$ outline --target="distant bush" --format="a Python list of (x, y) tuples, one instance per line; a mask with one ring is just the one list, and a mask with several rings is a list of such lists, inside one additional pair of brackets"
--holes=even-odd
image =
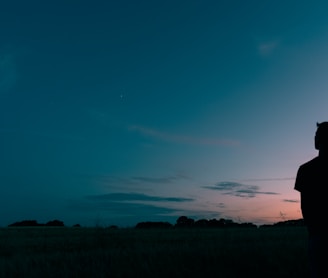
[(180, 216), (177, 220), (175, 227), (182, 228), (186, 227), (191, 228), (189, 227), (206, 228), (217, 228), (246, 227), (258, 227), (254, 224), (250, 223), (236, 223), (229, 219), (224, 219), (222, 218), (218, 220), (216, 219), (212, 219), (208, 220), (206, 219), (202, 219), (195, 221), (192, 219), (185, 216)]
[(38, 221), (34, 220), (24, 220), (22, 221), (16, 222), (9, 225), (7, 226), (9, 227), (13, 227), (17, 226), (15, 227), (24, 226), (33, 226), (33, 227), (37, 226), (41, 226), (43, 225), (36, 222)]
[(50, 226), (54, 227), (54, 226), (58, 227), (62, 227), (64, 226), (64, 222), (57, 220), (52, 220), (54, 221), (50, 221), (45, 224), (45, 226)]
[(10, 227), (30, 227), (45, 226), (49, 226), (54, 227), (54, 226), (58, 227), (62, 227), (64, 226), (64, 222), (58, 220), (54, 220), (50, 221), (45, 224), (41, 224), (39, 223), (35, 220), (22, 220), (24, 221), (15, 222), (7, 226)]
[(173, 225), (167, 222), (141, 222), (136, 225), (136, 228), (144, 228), (142, 229), (147, 228), (145, 229), (152, 228), (169, 228), (173, 227)]
[(280, 227), (291, 227), (295, 226), (300, 227), (305, 226), (304, 219), (299, 219), (295, 220), (290, 220), (282, 221), (275, 223), (271, 225), (267, 225), (267, 224), (259, 226), (261, 227), (259, 228)]

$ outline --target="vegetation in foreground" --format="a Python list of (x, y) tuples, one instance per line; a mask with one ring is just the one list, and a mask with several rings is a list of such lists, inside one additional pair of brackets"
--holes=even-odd
[(217, 229), (203, 228), (132, 229), (46, 227), (12, 227), (0, 229), (0, 277), (22, 277), (27, 278), (62, 277), (90, 277), (94, 278), (103, 277), (140, 277), (144, 278), (165, 277), (220, 277), (224, 278), (257, 277), (281, 277), (296, 278), (308, 277), (307, 248), (307, 236), (305, 227), (234, 228)]

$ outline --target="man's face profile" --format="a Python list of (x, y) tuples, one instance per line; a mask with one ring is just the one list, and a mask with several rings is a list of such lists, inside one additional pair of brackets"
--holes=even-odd
[(324, 122), (322, 123), (317, 123), (317, 130), (315, 136), (315, 149), (320, 150), (324, 149), (328, 149), (328, 122)]

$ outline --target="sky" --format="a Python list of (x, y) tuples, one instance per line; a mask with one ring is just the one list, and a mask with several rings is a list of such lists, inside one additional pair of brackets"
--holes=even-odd
[(301, 218), (299, 193), (293, 189), (298, 166), (318, 155), (312, 144), (317, 122), (328, 121), (327, 103), (328, 33), (327, 1), (202, 0), (86, 1), (33, 1), (13, 0), (0, 3), (0, 227), (22, 220), (35, 219), (41, 224), (57, 218), (69, 226), (78, 223), (84, 226), (109, 225), (129, 227), (144, 221), (167, 221), (173, 224), (182, 215), (195, 219), (230, 219), (236, 222), (250, 222), (259, 225)]

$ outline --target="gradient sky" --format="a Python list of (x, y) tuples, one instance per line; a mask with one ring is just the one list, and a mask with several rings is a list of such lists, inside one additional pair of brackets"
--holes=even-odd
[(328, 120), (327, 74), (328, 70), (328, 1), (227, 1), (169, 1), (81, 1), (12, 1), (0, 3), (0, 226), (27, 219), (34, 219), (41, 223), (58, 218), (66, 224), (132, 226), (142, 221), (167, 221), (174, 223), (181, 214), (196, 219), (226, 218), (239, 222), (262, 224), (301, 218), (298, 192), (293, 189), (296, 173), (299, 165), (317, 155), (312, 144), (317, 122)]

